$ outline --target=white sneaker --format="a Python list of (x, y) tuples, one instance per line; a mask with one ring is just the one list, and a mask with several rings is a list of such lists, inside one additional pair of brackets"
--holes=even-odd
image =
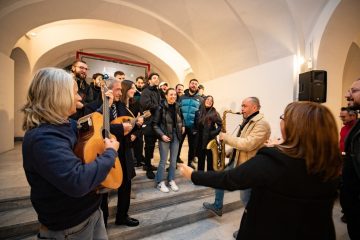
[(179, 188), (176, 184), (174, 180), (173, 180), (169, 182), (170, 188), (175, 192), (176, 192), (180, 189)]
[(160, 182), (157, 186), (157, 190), (158, 188), (161, 192), (168, 193), (169, 191), (168, 187), (166, 186), (164, 181)]

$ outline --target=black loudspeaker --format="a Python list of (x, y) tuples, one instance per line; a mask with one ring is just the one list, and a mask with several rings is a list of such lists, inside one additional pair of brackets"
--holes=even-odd
[(317, 102), (321, 103), (326, 102), (327, 84), (327, 72), (323, 70), (313, 70), (311, 71), (299, 74), (299, 93), (298, 97), (299, 101), (310, 101)]

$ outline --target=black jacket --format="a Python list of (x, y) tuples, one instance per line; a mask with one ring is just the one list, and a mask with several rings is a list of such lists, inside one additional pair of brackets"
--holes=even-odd
[(143, 125), (143, 129), (144, 135), (155, 135), (155, 134), (152, 127), (152, 122), (153, 116), (155, 113), (161, 102), (161, 99), (159, 90), (158, 90), (157, 86), (151, 86), (147, 85), (144, 89), (141, 94), (140, 102), (141, 108), (144, 111), (149, 110), (151, 114), (151, 117), (146, 118)]
[(191, 179), (196, 184), (222, 189), (233, 190), (252, 188), (250, 200), (247, 206), (247, 211), (242, 220), (237, 239), (246, 240), (280, 239), (281, 240), (335, 240), (335, 231), (332, 218), (333, 203), (337, 195), (337, 189), (338, 181), (334, 180), (325, 182), (318, 176), (308, 174), (304, 160), (292, 158), (284, 154), (275, 148), (263, 148), (258, 151), (256, 156), (232, 170), (221, 172), (193, 172)]
[(182, 114), (178, 103), (176, 101), (175, 104), (176, 121), (174, 125), (173, 119), (169, 111), (169, 106), (167, 102), (168, 101), (164, 101), (158, 108), (153, 118), (153, 122), (152, 124), (153, 128), (156, 133), (160, 138), (164, 135), (168, 136), (169, 138), (173, 139), (173, 136), (174, 132), (173, 131), (175, 125), (176, 129), (176, 134), (179, 140), (181, 139), (182, 133), (182, 127), (185, 127)]
[(143, 111), (148, 110), (150, 110), (151, 114), (153, 115), (157, 109), (161, 101), (161, 98), (160, 93), (157, 87), (158, 86), (148, 86), (141, 92), (140, 104)]
[[(342, 170), (342, 178), (343, 182), (341, 188), (340, 195), (340, 199), (341, 205), (345, 215), (350, 217), (347, 217), (348, 221), (356, 221), (356, 219), (359, 219), (360, 213), (360, 146), (360, 121), (358, 120), (349, 133), (346, 139), (345, 144), (345, 150), (346, 154)], [(354, 228), (350, 228), (349, 232), (351, 238), (353, 233)]]
[(101, 93), (101, 89), (100, 87), (96, 87), (94, 83), (92, 82), (89, 87), (88, 94), (87, 94), (85, 102), (88, 103), (92, 103), (90, 102), (96, 101), (102, 98)]

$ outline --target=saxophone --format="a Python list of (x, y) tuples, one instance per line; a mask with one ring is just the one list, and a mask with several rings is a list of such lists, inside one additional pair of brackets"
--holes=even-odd
[[(225, 145), (224, 141), (220, 141), (215, 138), (216, 139), (211, 140), (207, 145), (207, 149), (210, 149), (212, 153), (213, 159), (213, 167), (214, 171), (220, 171), (224, 170), (225, 166), (225, 158), (226, 156)], [(222, 121), (222, 125), (221, 132), (226, 132), (226, 115), (229, 113), (236, 114), (240, 114), (231, 110), (226, 110), (223, 112)]]

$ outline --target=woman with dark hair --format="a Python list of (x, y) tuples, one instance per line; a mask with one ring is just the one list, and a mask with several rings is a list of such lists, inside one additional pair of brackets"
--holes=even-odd
[(159, 138), (160, 160), (155, 179), (155, 181), (159, 190), (166, 193), (170, 191), (169, 190), (164, 181), (165, 167), (166, 161), (170, 150), (170, 160), (169, 173), (167, 178), (170, 188), (174, 191), (178, 191), (179, 189), (174, 180), (175, 176), (176, 164), (177, 156), (179, 149), (179, 144), (181, 137), (185, 130), (184, 122), (182, 114), (179, 105), (176, 101), (177, 96), (176, 91), (172, 88), (168, 88), (165, 93), (165, 101), (162, 102), (155, 113), (153, 120), (153, 128)]
[(222, 122), (219, 114), (213, 106), (214, 102), (213, 97), (209, 95), (205, 99), (202, 105), (204, 105), (196, 112), (195, 119), (195, 129), (198, 133), (198, 141), (197, 146), (198, 155), (197, 153), (198, 159), (198, 170), (203, 171), (205, 167), (205, 158), (207, 162), (207, 170), (212, 172), (213, 168), (213, 158), (211, 150), (206, 149), (208, 143), (212, 140), (218, 135), (220, 131), (222, 126)]
[[(139, 225), (139, 220), (129, 217), (128, 212), (130, 204), (131, 184), (131, 179), (136, 176), (134, 165), (133, 143), (137, 137), (144, 119), (140, 118), (136, 121), (136, 125), (130, 133), (121, 139), (119, 151), (119, 157), (123, 171), (123, 181), (118, 191), (118, 197), (116, 219), (115, 224), (120, 225), (135, 226)], [(140, 109), (138, 103), (134, 100), (134, 96), (136, 89), (134, 82), (127, 80), (123, 80), (121, 83), (121, 92), (120, 101), (115, 102), (117, 113), (117, 117), (122, 117), (126, 116), (134, 118), (140, 114)]]
[(197, 184), (221, 189), (234, 190), (252, 188), (252, 193), (243, 215), (237, 237), (238, 240), (277, 239), (335, 240), (335, 231), (332, 216), (333, 205), (337, 195), (338, 175), (342, 163), (339, 150), (337, 124), (329, 109), (317, 103), (309, 102), (293, 102), (286, 107), (284, 115), (280, 116), (280, 123), (283, 140), (281, 144), (260, 149), (256, 156), (232, 170), (221, 172), (196, 172), (191, 168), (181, 164), (179, 168), (182, 174)]

